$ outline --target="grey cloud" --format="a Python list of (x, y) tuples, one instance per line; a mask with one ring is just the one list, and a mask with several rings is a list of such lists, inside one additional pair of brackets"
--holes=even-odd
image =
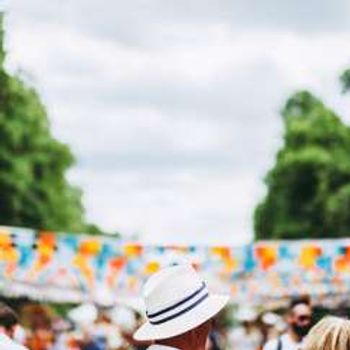
[[(231, 133), (231, 141), (210, 152), (193, 152), (186, 150), (174, 152), (172, 145), (167, 143), (166, 139), (157, 140), (157, 135), (143, 126), (142, 137), (138, 132), (134, 137), (133, 151), (118, 149), (118, 142), (113, 140), (113, 136), (103, 136), (107, 146), (102, 153), (91, 152), (87, 154), (83, 150), (79, 154), (79, 167), (111, 171), (137, 169), (141, 171), (152, 168), (167, 172), (183, 169), (204, 171), (214, 167), (217, 171), (230, 172), (236, 169), (264, 169), (268, 161), (265, 156), (273, 151), (278, 144), (280, 128), (275, 125), (279, 119), (278, 110), (282, 102), (282, 91), (286, 90), (282, 73), (269, 62), (244, 65), (233, 71), (227, 71), (208, 84), (200, 86), (176, 80), (146, 81), (138, 81), (132, 84), (124, 84), (120, 86), (113, 86), (106, 82), (90, 85), (80, 85), (72, 89), (69, 85), (53, 92), (56, 97), (56, 103), (65, 104), (84, 105), (88, 101), (91, 110), (84, 112), (91, 115), (92, 124), (96, 121), (97, 113), (103, 115), (114, 113), (115, 117), (103, 124), (110, 130), (117, 130), (120, 123), (129, 123), (130, 134), (138, 122), (113, 111), (113, 106), (138, 107), (152, 107), (161, 112), (170, 124), (174, 124), (174, 119), (201, 120), (208, 119), (214, 128), (217, 127), (223, 131)], [(97, 131), (95, 127), (85, 122), (86, 127), (84, 131), (85, 137), (94, 140)], [(98, 77), (91, 76), (93, 81), (98, 81)], [(273, 138), (274, 133), (278, 135), (278, 140)], [(74, 139), (74, 132), (69, 139)], [(81, 114), (85, 107), (81, 107)], [(163, 130), (159, 130), (160, 136)]]
[(238, 31), (243, 28), (273, 30), (281, 30), (316, 33), (321, 32), (346, 31), (350, 29), (350, 5), (348, 0), (311, 0), (307, 1), (301, 0), (288, 1), (284, 0), (247, 1), (243, 0), (221, 0), (217, 1), (203, 0), (149, 0), (115, 1), (105, 0), (101, 1), (93, 0), (51, 0), (49, 7), (45, 0), (32, 0), (25, 5), (14, 3), (12, 7), (19, 10), (24, 14), (38, 21), (44, 21), (69, 26), (88, 35), (124, 43), (128, 45), (145, 46), (157, 45), (174, 40), (173, 36), (166, 30), (174, 25), (195, 28), (200, 31), (210, 24), (217, 24), (226, 25)]
[(266, 167), (270, 160), (267, 155), (273, 154), (281, 144), (281, 125), (271, 116), (271, 128), (267, 125), (264, 129), (263, 123), (258, 127), (250, 123), (241, 126), (235, 130), (231, 125), (232, 138), (229, 144), (211, 151), (182, 151), (175, 152), (164, 142), (160, 148), (151, 146), (146, 150), (142, 144), (147, 138), (147, 131), (145, 131), (144, 140), (139, 140), (138, 145), (134, 151), (119, 150), (117, 146), (113, 148), (107, 148), (102, 152), (84, 152), (79, 154), (79, 167), (84, 168), (97, 169), (100, 171), (120, 171), (131, 170), (146, 171), (150, 169), (156, 169), (159, 171), (168, 173), (181, 170), (192, 171), (222, 173), (241, 171), (247, 171), (258, 172)]
[(280, 1), (276, 0), (257, 1), (231, 0), (211, 1), (193, 0), (189, 2), (185, 0), (173, 2), (171, 4), (158, 0), (158, 4), (162, 11), (169, 19), (174, 18), (180, 19), (184, 17), (188, 21), (199, 20), (212, 21), (216, 19), (219, 23), (225, 21), (235, 27), (266, 28), (296, 30), (319, 31), (324, 31), (343, 30), (349, 28), (349, 20), (350, 8), (348, 0), (337, 0), (333, 1), (321, 0), (312, 0), (306, 2), (302, 0), (288, 1), (284, 0)]
[(166, 172), (176, 171), (183, 169), (201, 171), (209, 170), (211, 173), (214, 168), (216, 171), (231, 170), (241, 165), (233, 162), (235, 156), (226, 152), (209, 154), (196, 154), (163, 152), (160, 150), (152, 150), (147, 153), (141, 151), (137, 153), (120, 154), (116, 151), (109, 154), (91, 154), (80, 157), (79, 166), (82, 168), (87, 167), (102, 170), (115, 170), (119, 169), (138, 170), (157, 169)]
[(212, 80), (200, 85), (194, 82), (184, 81), (180, 78), (176, 80), (172, 78), (166, 79), (157, 76), (130, 82), (121, 83), (101, 80), (97, 76), (91, 75), (91, 80), (82, 85), (58, 86), (53, 90), (64, 103), (82, 103), (87, 100), (97, 104), (96, 107), (119, 105), (120, 106), (149, 107), (157, 109), (167, 115), (178, 117), (182, 115), (199, 119), (206, 118), (233, 120), (242, 119), (246, 122), (252, 119), (265, 119), (265, 115), (273, 108), (277, 109), (282, 102), (281, 97), (287, 90), (283, 74), (271, 62), (263, 61), (234, 67), (219, 74)]

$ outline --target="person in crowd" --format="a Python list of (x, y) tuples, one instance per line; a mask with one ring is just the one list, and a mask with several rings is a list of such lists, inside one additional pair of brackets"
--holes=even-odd
[(134, 350), (145, 350), (153, 343), (150, 341), (138, 341), (133, 338), (133, 334), (136, 329), (140, 327), (143, 322), (143, 318), (141, 314), (137, 310), (133, 310), (135, 318), (135, 325), (132, 326), (132, 329), (128, 327), (125, 327), (125, 324), (121, 322), (118, 322), (121, 327), (120, 326), (122, 336), (128, 345)]
[(332, 316), (329, 316), (324, 318), (315, 325), (311, 330), (306, 338), (304, 343), (303, 350), (350, 350), (350, 321), (346, 319), (341, 318)]
[(258, 319), (257, 325), (260, 332), (260, 343), (258, 349), (262, 349), (264, 345), (271, 339), (277, 338), (278, 336), (286, 331), (286, 324), (285, 319), (276, 313), (271, 311), (267, 311), (260, 315)]
[(39, 304), (33, 304), (26, 307), (26, 311), (28, 318), (28, 322), (30, 325), (30, 331), (26, 341), (26, 345), (32, 350), (51, 350), (54, 343), (54, 333), (52, 329), (52, 322), (50, 314), (49, 309)]
[(307, 297), (298, 297), (291, 300), (289, 308), (286, 315), (287, 331), (280, 336), (267, 342), (262, 350), (300, 350), (303, 344), (304, 337), (306, 336), (311, 326), (312, 320), (312, 308), (310, 304), (310, 299)]
[(83, 348), (83, 350), (90, 350), (98, 349), (96, 350), (118, 349), (122, 349), (124, 344), (122, 336), (120, 330), (120, 326), (112, 323), (110, 316), (107, 312), (103, 310), (99, 310), (98, 317), (93, 326), (90, 330), (90, 335), (92, 339), (94, 345), (87, 346), (86, 348)]
[(13, 340), (16, 328), (19, 323), (17, 315), (10, 307), (0, 302), (0, 350), (26, 350), (25, 347), (17, 343)]
[(209, 292), (206, 285), (192, 267), (187, 265), (179, 265), (166, 268), (153, 275), (147, 282), (144, 287), (144, 296), (146, 308), (147, 322), (140, 327), (134, 334), (134, 338), (139, 341), (154, 341), (148, 350), (166, 350), (170, 348), (173, 350), (177, 349), (186, 350), (204, 350), (206, 345), (211, 326), (212, 319), (224, 308), (228, 301), (228, 297), (224, 296), (212, 295)]
[(218, 314), (212, 322), (211, 329), (207, 342), (206, 346), (206, 350), (222, 350), (227, 348), (227, 333), (228, 329), (226, 324), (225, 323), (225, 317), (226, 317), (225, 313), (226, 309), (224, 311)]
[(262, 336), (260, 331), (256, 326), (257, 316), (258, 316), (256, 312), (253, 308), (248, 307), (244, 308), (240, 308), (236, 315), (236, 319), (239, 323), (239, 326), (231, 330), (228, 335), (228, 342), (230, 349), (239, 350), (258, 350), (262, 340)]

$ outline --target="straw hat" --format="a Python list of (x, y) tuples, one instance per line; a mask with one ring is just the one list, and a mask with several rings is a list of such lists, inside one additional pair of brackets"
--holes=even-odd
[(213, 317), (224, 308), (228, 301), (228, 296), (211, 295), (209, 292), (205, 283), (191, 266), (187, 265), (179, 265), (164, 269), (153, 275), (144, 286), (144, 298), (146, 309), (146, 313), (148, 321), (138, 329), (134, 335), (135, 339), (140, 341), (145, 340), (152, 340), (165, 339), (185, 333), (190, 330), (195, 328)]

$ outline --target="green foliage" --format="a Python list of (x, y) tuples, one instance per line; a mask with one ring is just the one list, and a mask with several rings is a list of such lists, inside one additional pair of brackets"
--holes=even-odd
[(266, 183), (268, 191), (266, 196), (256, 209), (254, 219), (256, 239), (289, 239), (339, 237), (349, 236), (350, 230), (350, 128), (343, 124), (339, 117), (319, 100), (306, 90), (295, 94), (287, 102), (282, 112), (285, 128), (284, 145), (277, 155), (276, 164), (266, 177)]
[(350, 90), (350, 68), (349, 68), (342, 73), (340, 77), (340, 81), (342, 86), (342, 90), (344, 94)]
[(3, 26), (3, 14), (0, 10), (0, 67), (4, 66), (3, 65), (3, 63), (5, 56), (4, 45), (3, 41), (4, 37)]
[[(0, 14), (0, 173), (0, 224), (7, 225), (25, 226), (42, 229), (78, 232), (88, 230), (91, 226), (84, 223), (84, 212), (81, 202), (81, 195), (80, 190), (70, 185), (67, 180), (65, 173), (74, 163), (74, 159), (68, 147), (54, 139), (50, 132), (50, 127), (46, 110), (39, 97), (33, 88), (25, 85), (18, 77), (9, 75), (5, 70), (3, 64), (4, 56), (2, 23), (3, 19)], [(93, 226), (93, 231), (97, 232), (97, 228)]]

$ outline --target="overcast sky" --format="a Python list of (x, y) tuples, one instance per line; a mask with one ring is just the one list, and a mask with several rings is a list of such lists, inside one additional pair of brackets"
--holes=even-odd
[(350, 62), (350, 2), (346, 0), (264, 0), (128, 0), (12, 0), (8, 6), (7, 29), (8, 67), (13, 71), (20, 69), (38, 89), (49, 110), (54, 135), (71, 146), (77, 158), (77, 165), (68, 176), (83, 189), (88, 219), (108, 231), (119, 231), (128, 235), (137, 233), (146, 242), (244, 243), (252, 239), (252, 216), (254, 208), (264, 193), (263, 176), (273, 163), (274, 156), (282, 141), (282, 125), (278, 112), (288, 95), (297, 89), (309, 88), (350, 121), (349, 98), (340, 96), (337, 76)]

